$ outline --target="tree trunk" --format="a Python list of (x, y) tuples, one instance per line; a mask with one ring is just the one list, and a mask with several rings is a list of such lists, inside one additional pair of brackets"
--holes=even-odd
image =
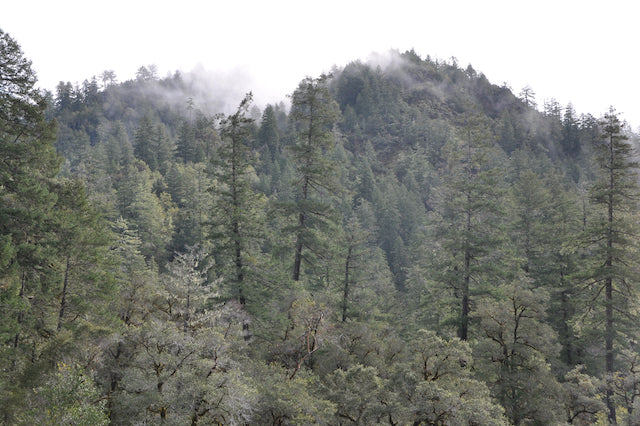
[[(471, 229), (471, 209), (468, 207), (466, 215), (466, 224), (465, 228), (466, 232), (465, 238), (464, 259), (464, 269), (462, 293), (461, 314), (458, 336), (461, 340), (468, 341), (468, 333), (470, 309), (470, 283), (471, 252), (470, 243), (468, 240)], [(470, 197), (467, 193), (467, 203), (470, 204)]]
[(68, 280), (70, 265), (70, 255), (68, 255), (66, 260), (66, 264), (63, 283), (62, 295), (59, 312), (58, 318), (57, 329), (59, 331), (61, 330), (62, 322), (66, 307), (67, 303), (68, 284)]
[(342, 322), (345, 322), (347, 317), (347, 303), (349, 294), (350, 274), (350, 264), (352, 255), (353, 247), (349, 245), (345, 266), (345, 276), (343, 293), (342, 308)]
[(615, 330), (614, 329), (613, 306), (613, 256), (612, 252), (613, 246), (613, 218), (614, 204), (613, 193), (615, 185), (614, 162), (614, 141), (610, 137), (609, 144), (609, 188), (608, 197), (607, 250), (606, 267), (605, 294), (605, 345), (606, 367), (607, 381), (606, 402), (609, 422), (613, 425), (617, 424), (616, 417), (616, 410), (611, 382), (613, 378), (614, 366), (614, 358), (613, 343)]
[[(24, 298), (25, 289), (26, 281), (26, 272), (23, 268), (21, 276), (21, 285), (19, 293), (19, 297), (20, 299)], [(20, 345), (20, 332), (18, 331), (14, 337), (14, 341), (13, 345), (15, 349)], [(20, 324), (22, 323), (24, 316), (24, 311), (19, 311), (17, 317), (17, 323)]]
[[(299, 281), (300, 277), (301, 264), (302, 260), (302, 256), (303, 244), (301, 235), (304, 229), (306, 218), (305, 211), (300, 211), (298, 218), (298, 232), (295, 250), (294, 264), (293, 271), (293, 281)], [(303, 201), (307, 200), (308, 194), (308, 189), (309, 181), (308, 177), (305, 177), (304, 180), (301, 197)]]

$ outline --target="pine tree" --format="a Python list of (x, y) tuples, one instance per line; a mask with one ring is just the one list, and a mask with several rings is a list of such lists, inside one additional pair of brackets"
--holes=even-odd
[(145, 115), (140, 121), (135, 133), (134, 140), (134, 153), (137, 158), (145, 162), (152, 172), (158, 170), (158, 152), (154, 142), (156, 137), (155, 130), (153, 123), (149, 115)]
[(638, 187), (636, 170), (639, 166), (633, 157), (633, 151), (615, 109), (611, 108), (601, 123), (603, 133), (601, 143), (596, 146), (596, 156), (600, 172), (598, 179), (591, 188), (590, 199), (598, 214), (587, 231), (590, 240), (589, 255), (593, 262), (589, 277), (590, 303), (589, 307), (596, 322), (604, 325), (599, 331), (604, 344), (605, 368), (608, 385), (606, 392), (606, 402), (609, 420), (612, 424), (616, 424), (616, 406), (611, 381), (616, 370), (616, 356), (628, 343), (629, 339), (636, 339), (638, 334), (633, 331), (637, 320), (637, 307), (634, 302), (637, 289), (638, 277), (633, 267), (634, 261), (631, 257), (636, 251), (635, 243), (638, 234), (635, 213), (637, 207)]
[(375, 238), (373, 232), (363, 222), (368, 215), (373, 216), (370, 205), (364, 200), (345, 220), (342, 232), (337, 242), (340, 253), (340, 289), (341, 299), (340, 306), (342, 322), (353, 320), (367, 321), (383, 313), (391, 301), (394, 288), (392, 277), (386, 263), (384, 253), (380, 248), (375, 245)]
[(186, 163), (189, 162), (196, 162), (197, 154), (196, 140), (195, 133), (195, 129), (193, 125), (190, 121), (184, 120), (178, 130), (176, 146), (176, 155)]
[(436, 222), (434, 232), (443, 250), (440, 259), (435, 265), (434, 276), (439, 285), (449, 287), (458, 301), (456, 325), (458, 337), (464, 340), (468, 340), (473, 295), (487, 291), (488, 277), (495, 282), (501, 267), (499, 259), (500, 248), (504, 240), (504, 232), (500, 226), (502, 213), (500, 199), (502, 192), (499, 184), (502, 171), (496, 165), (501, 152), (493, 144), (485, 123), (476, 116), (467, 116), (459, 138), (447, 147), (449, 151), (447, 168), (442, 178), (444, 183), (436, 196), (439, 200), (439, 211), (442, 218)]
[(83, 184), (77, 180), (60, 182), (56, 207), (59, 214), (57, 218), (57, 237), (56, 247), (58, 254), (49, 266), (60, 271), (62, 288), (59, 297), (56, 328), (58, 332), (65, 326), (71, 330), (88, 329), (93, 326), (100, 328), (106, 324), (111, 316), (106, 308), (113, 295), (114, 290), (109, 254), (110, 233), (106, 231), (107, 226), (99, 214), (88, 201)]
[(258, 134), (259, 149), (264, 150), (263, 156), (273, 162), (280, 155), (280, 138), (275, 110), (272, 105), (267, 105), (263, 113), (260, 128)]
[[(247, 285), (250, 281), (247, 276), (250, 269), (250, 258), (254, 258), (262, 232), (261, 219), (262, 199), (252, 188), (251, 183), (253, 170), (252, 166), (253, 156), (249, 148), (250, 136), (249, 127), (253, 120), (246, 116), (253, 96), (249, 92), (241, 102), (235, 114), (222, 118), (220, 122), (221, 144), (214, 160), (212, 160), (214, 184), (210, 189), (214, 196), (211, 237), (219, 257), (222, 276), (233, 286), (232, 293), (244, 309), (247, 302)], [(248, 339), (248, 323), (244, 322), (243, 326)]]
[(559, 336), (559, 340), (562, 345), (562, 360), (571, 367), (579, 362), (575, 345), (575, 334), (572, 323), (579, 304), (576, 297), (577, 287), (572, 277), (579, 269), (579, 259), (576, 242), (581, 231), (581, 219), (578, 200), (573, 191), (574, 187), (567, 184), (566, 179), (557, 172), (546, 157), (536, 156), (528, 148), (513, 152), (511, 162), (513, 176), (510, 191), (511, 222), (509, 231), (513, 249), (522, 269), (532, 280), (534, 287), (542, 287), (552, 295), (550, 300), (549, 321), (554, 327)]
[(327, 230), (331, 223), (332, 207), (327, 201), (329, 194), (338, 190), (333, 171), (335, 166), (326, 154), (334, 146), (333, 127), (339, 117), (339, 110), (337, 104), (332, 98), (327, 87), (329, 76), (323, 75), (317, 79), (307, 78), (302, 81), (292, 96), (292, 107), (290, 116), (296, 137), (294, 145), (289, 147), (296, 169), (296, 200), (287, 206), (288, 213), (296, 215), (297, 223), (284, 231), (293, 233), (295, 239), (293, 272), (292, 276), (294, 281), (300, 280), (303, 259), (312, 262), (312, 256), (305, 255), (305, 251), (318, 255), (322, 253), (320, 233)]
[(579, 125), (576, 113), (571, 103), (569, 103), (565, 109), (562, 121), (562, 133), (561, 145), (565, 154), (572, 158), (576, 158), (580, 152), (580, 144)]
[(136, 227), (138, 234), (142, 241), (142, 253), (149, 259), (154, 256), (158, 262), (166, 256), (166, 252), (173, 230), (173, 222), (168, 210), (170, 206), (168, 194), (161, 192), (158, 196), (153, 190), (154, 181), (161, 178), (158, 172), (152, 173), (142, 160), (135, 160), (133, 164), (122, 168), (116, 182), (116, 197), (120, 216), (129, 221)]
[(186, 246), (204, 245), (206, 238), (206, 223), (208, 219), (207, 210), (212, 206), (212, 195), (208, 189), (211, 185), (212, 180), (206, 170), (205, 164), (183, 164), (179, 162), (173, 162), (166, 176), (167, 189), (176, 208), (174, 212), (173, 222), (175, 225), (171, 243), (171, 252), (183, 252)]
[(0, 381), (4, 384), (0, 390), (0, 422), (13, 423), (14, 408), (23, 403), (24, 392), (34, 385), (43, 365), (39, 364), (43, 342), (51, 336), (51, 329), (40, 318), (51, 319), (48, 303), (53, 293), (52, 284), (58, 276), (48, 266), (51, 261), (50, 254), (54, 252), (54, 224), (56, 196), (55, 177), (59, 170), (60, 160), (54, 149), (56, 124), (45, 119), (46, 99), (35, 87), (36, 76), (17, 42), (0, 29), (0, 283), (0, 363)]

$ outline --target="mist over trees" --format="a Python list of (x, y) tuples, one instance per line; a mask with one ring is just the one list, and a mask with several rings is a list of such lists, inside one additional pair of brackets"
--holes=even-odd
[(160, 78), (154, 65), (140, 66), (135, 79), (122, 82), (109, 70), (80, 84), (60, 82), (53, 93), (37, 90), (35, 72), (16, 41), (0, 30), (0, 422), (4, 424), (368, 424), (413, 425), (636, 424), (640, 423), (638, 325), (638, 137), (612, 108), (597, 118), (551, 100), (537, 100), (531, 86), (518, 92), (494, 84), (474, 67), (398, 51), (370, 62), (355, 61), (326, 75), (305, 78), (281, 104), (254, 105), (252, 93), (238, 94), (186, 73)]

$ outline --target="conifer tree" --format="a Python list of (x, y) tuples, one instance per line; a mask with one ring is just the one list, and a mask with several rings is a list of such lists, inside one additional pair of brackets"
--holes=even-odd
[[(262, 199), (252, 188), (253, 169), (251, 164), (253, 157), (249, 147), (250, 138), (249, 125), (254, 121), (246, 116), (253, 96), (249, 92), (241, 102), (235, 114), (221, 118), (220, 125), (221, 144), (212, 163), (212, 175), (215, 179), (214, 184), (210, 189), (214, 196), (211, 236), (217, 255), (219, 256), (222, 276), (233, 286), (232, 294), (244, 309), (246, 304), (248, 276), (250, 259), (257, 249), (256, 244), (261, 238), (261, 209)], [(248, 331), (248, 323), (244, 322), (243, 326), (246, 334)]]
[(566, 155), (575, 159), (580, 152), (579, 124), (576, 116), (576, 112), (570, 102), (565, 109), (562, 121), (562, 134), (561, 145)]
[(48, 266), (51, 262), (51, 254), (55, 254), (55, 241), (56, 193), (55, 178), (59, 170), (60, 160), (54, 148), (56, 124), (45, 119), (46, 99), (35, 87), (36, 77), (17, 42), (0, 29), (0, 283), (0, 358), (2, 362), (0, 373), (0, 422), (13, 423), (14, 408), (23, 402), (24, 392), (32, 387), (42, 368), (49, 368), (51, 359), (41, 358), (46, 343), (53, 334), (48, 320), (52, 320), (50, 303), (57, 274)]
[(184, 120), (178, 130), (176, 146), (177, 150), (176, 152), (177, 156), (183, 160), (183, 162), (195, 162), (196, 160), (197, 152), (195, 136), (195, 129), (193, 125), (190, 121)]
[(258, 140), (260, 149), (267, 151), (263, 155), (267, 157), (271, 162), (275, 160), (279, 154), (280, 148), (280, 138), (275, 110), (275, 108), (271, 105), (267, 105), (263, 113), (260, 128), (258, 134)]
[(167, 189), (175, 206), (173, 222), (175, 226), (171, 244), (172, 252), (183, 252), (186, 246), (205, 245), (206, 223), (208, 219), (207, 211), (212, 205), (212, 194), (207, 190), (211, 185), (212, 179), (206, 171), (206, 165), (202, 163), (198, 164), (189, 163), (173, 162), (166, 176)]
[(561, 360), (573, 367), (578, 361), (573, 327), (574, 313), (578, 310), (577, 287), (571, 277), (579, 268), (579, 257), (577, 253), (577, 243), (581, 222), (577, 198), (572, 191), (573, 189), (546, 158), (536, 155), (528, 149), (521, 149), (512, 153), (511, 163), (513, 176), (510, 191), (510, 218), (511, 222), (509, 231), (513, 248), (523, 271), (531, 278), (534, 287), (542, 287), (551, 294), (548, 320), (554, 327), (559, 336), (559, 341), (562, 345)]
[(473, 295), (487, 291), (488, 275), (494, 283), (499, 275), (500, 265), (499, 247), (504, 240), (504, 231), (499, 227), (502, 215), (500, 197), (502, 193), (499, 183), (500, 168), (495, 167), (501, 151), (495, 148), (485, 123), (477, 116), (467, 116), (459, 138), (447, 147), (449, 151), (447, 168), (443, 177), (444, 183), (437, 195), (441, 220), (436, 223), (434, 232), (443, 250), (441, 256), (434, 266), (433, 276), (439, 285), (448, 286), (456, 300), (458, 313), (455, 320), (458, 337), (464, 340), (468, 340)]
[(605, 371), (608, 384), (606, 392), (606, 402), (609, 422), (616, 424), (616, 404), (611, 382), (617, 368), (616, 357), (620, 349), (628, 345), (629, 339), (637, 339), (637, 334), (634, 330), (637, 319), (637, 306), (634, 302), (637, 295), (638, 276), (631, 256), (637, 252), (635, 244), (638, 235), (636, 213), (638, 194), (637, 172), (638, 164), (633, 157), (633, 151), (615, 110), (611, 107), (601, 123), (603, 133), (601, 143), (596, 146), (596, 156), (600, 172), (598, 179), (591, 188), (590, 199), (598, 214), (587, 231), (590, 242), (589, 257), (593, 261), (588, 282), (590, 292), (587, 300), (591, 301), (589, 308), (598, 331), (604, 344)]
[(293, 272), (292, 276), (294, 281), (300, 280), (303, 259), (310, 260), (312, 256), (305, 255), (305, 251), (317, 254), (322, 252), (318, 231), (329, 228), (332, 211), (331, 205), (327, 201), (329, 194), (338, 190), (338, 185), (334, 178), (334, 164), (326, 154), (334, 147), (333, 126), (337, 121), (340, 114), (338, 106), (329, 93), (327, 83), (330, 77), (325, 75), (315, 79), (307, 78), (302, 81), (292, 96), (292, 107), (290, 116), (294, 129), (296, 140), (290, 149), (296, 169), (296, 200), (287, 206), (288, 213), (296, 215), (297, 223), (284, 231), (291, 231), (295, 239)]
[(134, 149), (134, 153), (137, 158), (144, 161), (151, 170), (154, 171), (158, 169), (157, 153), (153, 146), (154, 132), (153, 124), (149, 115), (145, 115), (141, 120), (135, 132), (134, 140), (135, 142)]
[(110, 258), (109, 252), (110, 234), (104, 221), (88, 200), (83, 184), (78, 180), (60, 182), (56, 207), (59, 214), (57, 218), (57, 237), (56, 247), (58, 254), (49, 266), (60, 273), (61, 288), (57, 310), (57, 332), (61, 331), (65, 325), (72, 330), (84, 329), (89, 331), (92, 326), (100, 328), (106, 324), (109, 316), (107, 306), (113, 295), (114, 286), (109, 262)]

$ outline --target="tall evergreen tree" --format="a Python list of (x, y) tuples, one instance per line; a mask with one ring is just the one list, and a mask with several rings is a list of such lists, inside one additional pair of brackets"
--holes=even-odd
[[(214, 213), (212, 218), (213, 226), (211, 235), (217, 252), (221, 260), (222, 274), (233, 287), (232, 293), (237, 299), (242, 307), (246, 306), (249, 259), (257, 250), (256, 243), (260, 238), (261, 230), (261, 198), (252, 188), (251, 183), (253, 170), (252, 165), (253, 156), (249, 147), (250, 137), (249, 127), (253, 120), (246, 116), (253, 96), (249, 92), (241, 102), (235, 114), (222, 118), (220, 125), (221, 144), (212, 163), (212, 174), (215, 180), (211, 190), (214, 195)], [(248, 332), (248, 323), (244, 322), (244, 330)]]
[(40, 375), (55, 364), (55, 358), (62, 341), (56, 341), (55, 314), (51, 302), (56, 294), (59, 275), (51, 263), (57, 253), (56, 244), (60, 229), (57, 219), (61, 212), (57, 205), (59, 188), (55, 179), (60, 169), (60, 159), (54, 149), (56, 123), (46, 120), (46, 98), (35, 88), (36, 78), (29, 60), (25, 58), (17, 42), (0, 29), (0, 360), (0, 422), (10, 424), (15, 422), (15, 417), (26, 393), (34, 387)]
[(580, 152), (580, 147), (579, 124), (575, 110), (570, 102), (565, 109), (562, 121), (562, 134), (561, 145), (565, 153), (570, 157), (575, 158)]
[(327, 86), (329, 76), (323, 75), (317, 79), (307, 78), (302, 81), (292, 96), (292, 107), (290, 115), (296, 138), (295, 143), (290, 148), (297, 174), (296, 189), (296, 199), (289, 207), (289, 212), (296, 215), (297, 223), (289, 229), (295, 237), (294, 260), (292, 278), (296, 281), (300, 280), (302, 263), (306, 251), (320, 254), (320, 239), (316, 232), (329, 226), (332, 212), (331, 205), (327, 202), (328, 194), (337, 190), (338, 186), (334, 178), (334, 165), (326, 154), (334, 147), (333, 127), (341, 115), (338, 106), (329, 93)]
[(59, 271), (61, 275), (61, 290), (57, 297), (59, 301), (56, 328), (59, 332), (65, 325), (72, 330), (90, 329), (91, 326), (103, 327), (108, 314), (106, 309), (113, 291), (113, 282), (110, 270), (110, 257), (108, 253), (110, 237), (105, 223), (89, 202), (83, 185), (79, 180), (60, 182), (56, 210), (60, 213), (57, 217), (58, 240), (56, 246), (58, 254), (49, 266)]
[(134, 135), (134, 153), (137, 158), (144, 161), (152, 171), (158, 170), (158, 161), (156, 147), (154, 146), (155, 130), (150, 115), (145, 115), (140, 121)]
[(195, 136), (195, 129), (193, 125), (190, 121), (184, 120), (178, 130), (177, 140), (176, 144), (177, 148), (176, 155), (185, 162), (195, 162), (196, 160), (197, 152)]
[(543, 287), (552, 295), (550, 300), (549, 321), (555, 328), (562, 346), (562, 361), (572, 366), (579, 362), (575, 345), (575, 334), (572, 323), (579, 304), (576, 297), (577, 287), (572, 277), (579, 268), (579, 260), (577, 243), (578, 235), (581, 230), (581, 217), (578, 200), (573, 191), (574, 187), (567, 184), (566, 179), (556, 171), (546, 157), (537, 156), (528, 149), (521, 149), (512, 154), (511, 162), (513, 175), (510, 194), (510, 219), (511, 223), (509, 231), (514, 250), (522, 269), (532, 280), (534, 288)]
[(591, 293), (588, 300), (592, 301), (590, 308), (604, 344), (605, 364), (605, 371), (608, 383), (606, 394), (606, 404), (610, 423), (616, 424), (616, 404), (611, 383), (616, 369), (616, 355), (628, 344), (629, 340), (639, 337), (634, 330), (637, 319), (637, 306), (634, 302), (637, 294), (638, 276), (631, 256), (636, 253), (635, 246), (638, 234), (636, 213), (638, 196), (637, 169), (639, 165), (634, 159), (632, 149), (615, 109), (611, 107), (601, 123), (603, 133), (601, 143), (596, 146), (596, 156), (600, 172), (598, 179), (591, 188), (590, 199), (598, 213), (588, 230), (588, 235), (591, 242), (589, 256), (593, 262), (589, 279)]
[(263, 113), (260, 128), (258, 134), (259, 149), (266, 151), (264, 155), (268, 155), (268, 158), (273, 162), (278, 155), (280, 148), (280, 138), (275, 110), (275, 108), (271, 105), (267, 105)]
[(500, 224), (502, 215), (500, 197), (502, 192), (499, 186), (501, 169), (495, 165), (501, 156), (499, 149), (495, 148), (485, 123), (477, 116), (467, 116), (463, 125), (459, 139), (449, 145), (449, 161), (443, 177), (444, 183), (439, 193), (439, 209), (442, 219), (436, 226), (435, 234), (443, 250), (442, 257), (435, 267), (434, 276), (440, 285), (449, 286), (457, 300), (457, 319), (455, 320), (458, 337), (464, 340), (468, 340), (473, 296), (487, 291), (489, 282), (495, 283), (500, 269), (500, 248), (505, 239)]

